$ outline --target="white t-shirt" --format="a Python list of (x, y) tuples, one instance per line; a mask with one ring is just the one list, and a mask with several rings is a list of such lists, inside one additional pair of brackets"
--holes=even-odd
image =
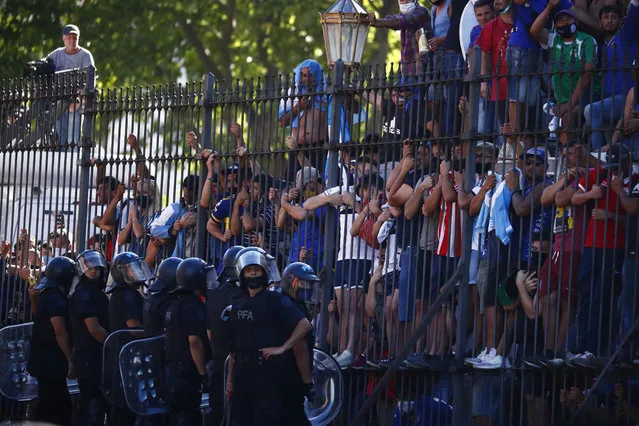
[(375, 249), (371, 247), (359, 236), (353, 237), (350, 233), (353, 223), (357, 217), (357, 214), (348, 209), (348, 212), (340, 212), (339, 217), (340, 226), (339, 239), (338, 243), (340, 248), (337, 257), (336, 261), (351, 260), (373, 260), (375, 256)]

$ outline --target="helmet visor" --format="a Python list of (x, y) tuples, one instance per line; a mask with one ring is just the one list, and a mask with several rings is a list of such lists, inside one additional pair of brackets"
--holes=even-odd
[(91, 251), (84, 253), (78, 257), (77, 262), (77, 267), (80, 274), (83, 275), (90, 269), (95, 268), (103, 268), (105, 271), (107, 266), (104, 258), (99, 252), (95, 251)]
[(219, 285), (218, 276), (216, 271), (214, 267), (211, 267), (206, 273), (206, 278), (207, 288), (211, 290), (212, 290), (216, 289)]
[(127, 284), (133, 284), (139, 282), (144, 282), (155, 277), (144, 260), (139, 259), (127, 264), (120, 265), (122, 273)]
[(317, 304), (318, 302), (319, 289), (318, 282), (297, 278), (295, 278), (291, 287), (292, 297), (298, 300), (307, 304)]

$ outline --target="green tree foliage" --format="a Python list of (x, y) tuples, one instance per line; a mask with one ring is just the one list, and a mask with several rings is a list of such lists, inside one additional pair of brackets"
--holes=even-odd
[[(275, 75), (292, 70), (296, 64), (309, 57), (325, 63), (323, 38), (318, 13), (329, 7), (331, 1), (307, 0), (221, 0), (214, 1), (144, 0), (134, 1), (112, 0), (5, 0), (0, 2), (0, 64), (0, 78), (18, 77), (27, 61), (41, 58), (62, 44), (60, 33), (62, 26), (68, 23), (76, 23), (81, 29), (80, 44), (90, 49), (95, 58), (101, 88), (134, 84), (164, 83), (180, 79), (200, 80), (203, 74), (210, 72), (227, 81), (237, 78)], [(398, 35), (391, 31), (371, 30), (365, 52), (364, 63), (383, 63), (387, 58), (398, 59)], [(365, 0), (364, 7), (382, 16), (397, 12), (396, 0), (373, 2)]]

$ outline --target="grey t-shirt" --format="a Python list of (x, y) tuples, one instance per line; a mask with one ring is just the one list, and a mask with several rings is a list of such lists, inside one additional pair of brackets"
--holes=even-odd
[[(420, 236), (419, 245), (420, 248), (430, 251), (436, 250), (438, 245), (438, 237), (437, 233), (438, 217), (435, 215), (424, 217), (424, 218)], [(428, 198), (429, 194), (429, 191), (425, 191), (423, 197), (424, 202)], [(425, 176), (420, 179), (416, 185), (416, 187), (418, 186), (425, 180), (426, 176)], [(421, 214), (421, 210), (420, 208), (419, 214)]]
[(91, 54), (87, 49), (80, 47), (78, 52), (70, 55), (65, 52), (65, 48), (61, 47), (50, 53), (47, 57), (53, 60), (56, 68), (56, 72), (66, 70), (78, 68), (86, 68), (92, 65), (95, 66), (93, 58)]

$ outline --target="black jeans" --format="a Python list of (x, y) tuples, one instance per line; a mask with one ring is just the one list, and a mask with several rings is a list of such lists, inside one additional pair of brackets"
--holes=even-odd
[(78, 426), (83, 425), (87, 425), (91, 426), (96, 425), (103, 426), (107, 408), (107, 404), (101, 391), (99, 378), (78, 378), (78, 382), (80, 393), (78, 404), (77, 419), (76, 423)]

